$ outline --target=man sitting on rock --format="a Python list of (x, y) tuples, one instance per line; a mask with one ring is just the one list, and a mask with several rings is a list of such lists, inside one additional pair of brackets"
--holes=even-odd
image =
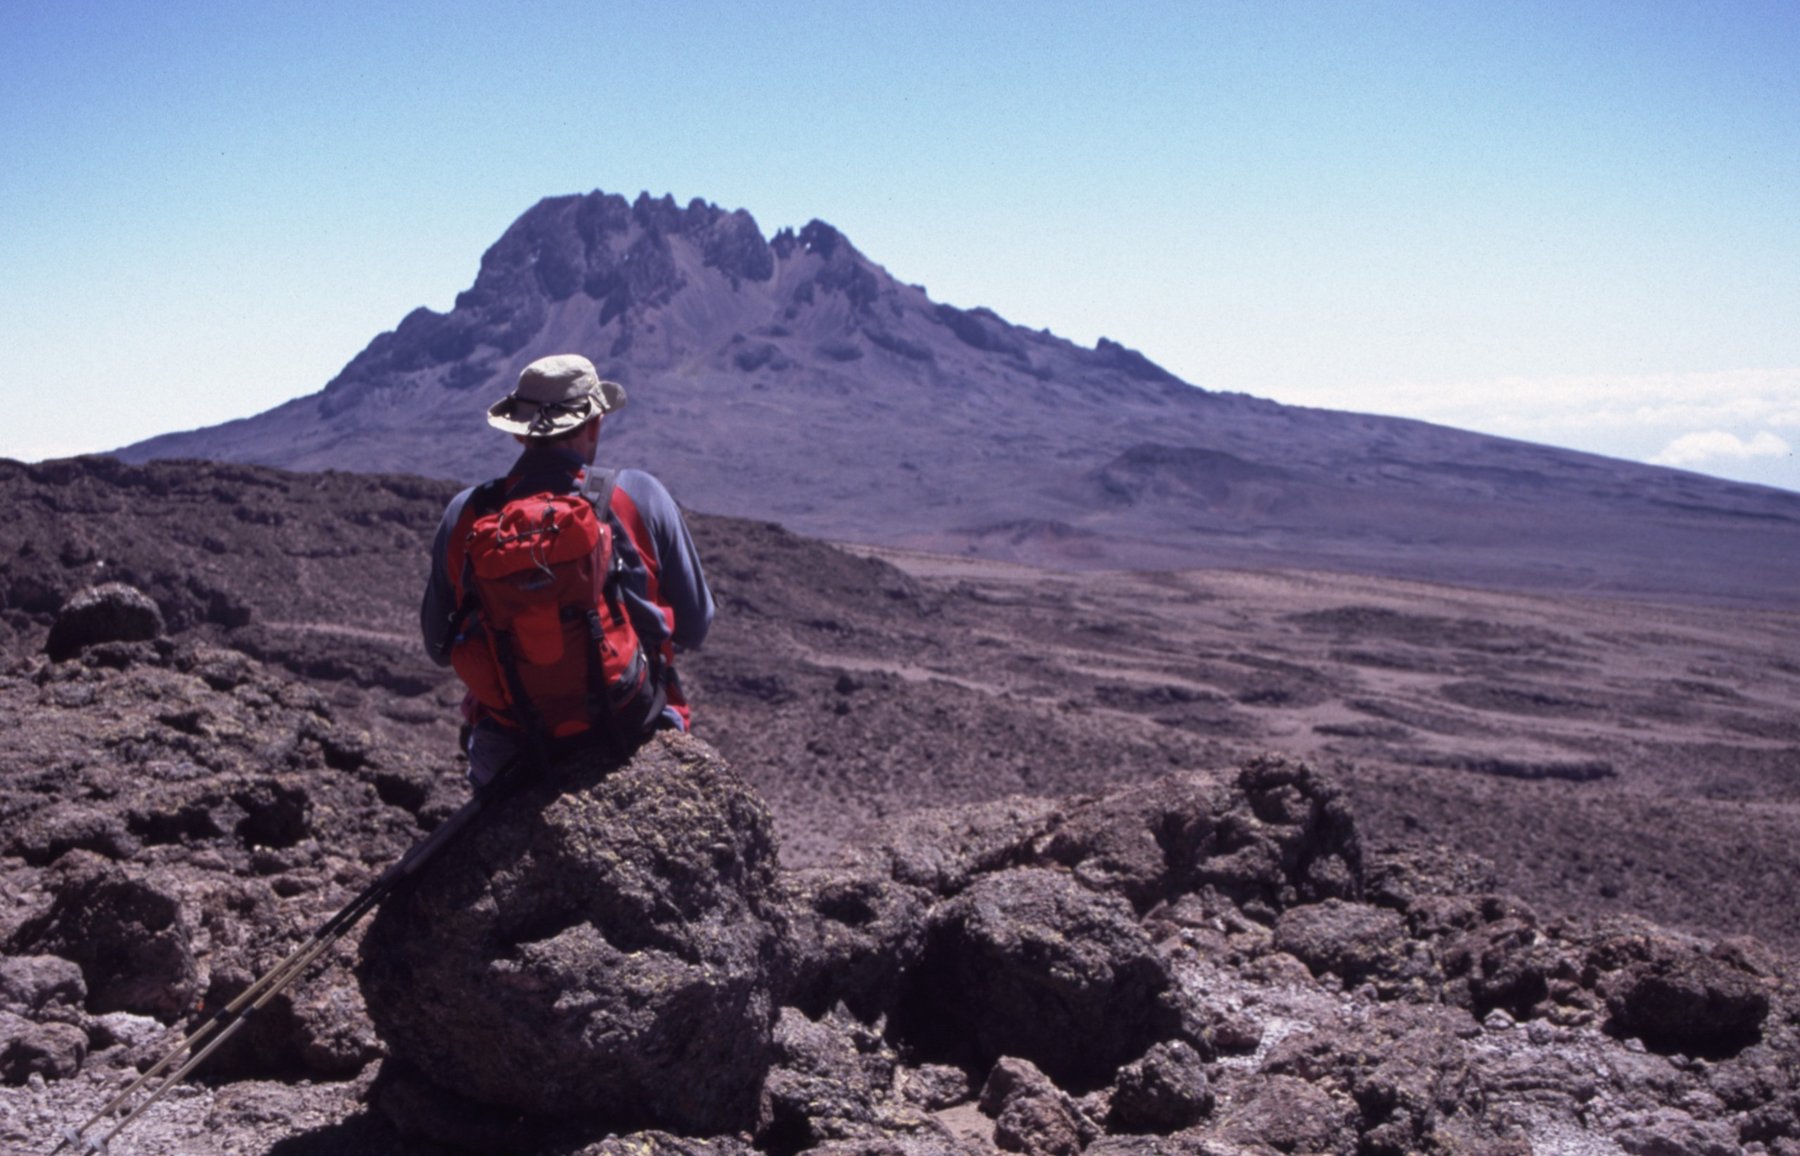
[(425, 649), (438, 665), (453, 665), (469, 690), (463, 704), (470, 779), (480, 786), (522, 758), (544, 759), (592, 744), (622, 758), (657, 728), (687, 729), (691, 714), (674, 667), (675, 650), (698, 648), (708, 633), (715, 606), (685, 521), (663, 484), (643, 470), (604, 471), (591, 468), (605, 417), (625, 404), (624, 387), (601, 379), (587, 357), (568, 354), (537, 359), (522, 371), (516, 389), (488, 409), (489, 425), (513, 435), (525, 448), (506, 476), (458, 493), (445, 510), (432, 550), (432, 567), (420, 610)]

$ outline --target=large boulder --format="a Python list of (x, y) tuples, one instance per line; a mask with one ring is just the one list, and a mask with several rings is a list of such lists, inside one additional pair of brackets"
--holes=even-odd
[(1731, 1056), (1760, 1041), (1770, 1009), (1773, 980), (1759, 976), (1739, 955), (1724, 947), (1709, 948), (1668, 934), (1624, 933), (1603, 940), (1590, 954), (1590, 964), (1606, 971), (1598, 984), (1611, 1016), (1609, 1027), (1618, 1035), (1639, 1037), (1651, 1051), (1692, 1055), (1715, 1059)]
[(53, 661), (64, 661), (77, 655), (84, 649), (97, 643), (146, 641), (159, 637), (164, 632), (164, 620), (158, 605), (146, 594), (127, 584), (112, 582), (86, 588), (72, 595), (60, 609), (45, 643), (45, 651)]
[(924, 1044), (979, 1066), (1009, 1055), (1031, 1061), (1061, 1085), (1086, 1089), (1106, 1084), (1119, 1066), (1178, 1030), (1177, 1017), (1164, 996), (1172, 985), (1164, 963), (1127, 900), (1088, 890), (1063, 871), (1022, 868), (988, 874), (932, 912), (928, 948), (902, 1025)]
[(393, 1055), (443, 1091), (507, 1112), (550, 1118), (587, 1117), (615, 1126), (658, 1127), (691, 1135), (739, 1130), (753, 1124), (776, 1014), (775, 840), (772, 818), (763, 803), (708, 745), (690, 737), (666, 733), (616, 769), (590, 759), (562, 765), (545, 779), (491, 805), (471, 830), (432, 860), (409, 886), (386, 901), (364, 938), (358, 974), (371, 1017)]

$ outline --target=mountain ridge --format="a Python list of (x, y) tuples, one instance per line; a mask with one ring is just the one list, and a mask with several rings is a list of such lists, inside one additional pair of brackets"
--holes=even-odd
[(602, 444), (606, 461), (651, 467), (686, 504), (715, 513), (766, 518), (812, 536), (1072, 568), (1311, 567), (1481, 585), (1789, 605), (1800, 599), (1790, 559), (1800, 553), (1800, 495), (1394, 418), (1295, 407), (1187, 385), (1139, 352), (1104, 337), (1092, 349), (1008, 322), (990, 309), (948, 306), (894, 277), (821, 219), (767, 237), (747, 210), (597, 192), (542, 199), (484, 253), (477, 278), (446, 313), (418, 308), (356, 355), (321, 391), (237, 422), (149, 439), (118, 451), (128, 461), (192, 456), (300, 469), (373, 469), (471, 481), (503, 471), (514, 447), (484, 426), (483, 411), (535, 356), (580, 350), (632, 393)]

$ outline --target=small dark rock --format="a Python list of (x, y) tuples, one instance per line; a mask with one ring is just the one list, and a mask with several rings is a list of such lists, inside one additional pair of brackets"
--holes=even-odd
[(21, 956), (0, 956), (0, 1009), (28, 1016), (36, 1016), (55, 1006), (72, 1010), (81, 1008), (87, 996), (87, 989), (79, 966), (69, 960), (51, 955), (25, 955)]
[(1350, 1111), (1338, 1104), (1327, 1091), (1311, 1083), (1292, 1077), (1277, 1075), (1267, 1077), (1234, 1107), (1229, 1117), (1220, 1122), (1223, 1136), (1244, 1143), (1260, 1142), (1283, 1153), (1323, 1153), (1349, 1150), (1342, 1146)]
[(1699, 1121), (1686, 1113), (1672, 1109), (1661, 1109), (1652, 1122), (1623, 1130), (1617, 1137), (1618, 1146), (1631, 1156), (1737, 1156), (1744, 1151), (1735, 1132), (1729, 1125), (1719, 1121)]
[(1027, 1060), (1009, 1057), (997, 1062), (981, 1093), (980, 1110), (995, 1118), (994, 1143), (1004, 1151), (1024, 1153), (1028, 1156), (1077, 1156), (1095, 1131), (1080, 1115), (1063, 1092), (1055, 1086), (1045, 1074)]
[(0, 846), (35, 866), (47, 865), (69, 850), (82, 849), (115, 860), (128, 860), (137, 853), (141, 845), (116, 809), (77, 802), (61, 802), (17, 818)]
[(1610, 1026), (1617, 1034), (1638, 1037), (1653, 1051), (1716, 1058), (1730, 1056), (1759, 1041), (1770, 1006), (1769, 990), (1763, 981), (1741, 966), (1732, 955), (1708, 954), (1698, 946), (1655, 935), (1622, 936), (1601, 944), (1594, 954), (1596, 964), (1613, 972), (1599, 983), (1611, 1018)]
[(886, 822), (871, 836), (871, 857), (884, 862), (890, 875), (901, 883), (926, 889), (936, 896), (954, 896), (983, 874), (1032, 862), (1031, 844), (1043, 833), (1060, 808), (1054, 800), (1024, 797), (1013, 797), (960, 807), (917, 810)]
[(1215, 1097), (1207, 1082), (1202, 1057), (1190, 1044), (1177, 1040), (1156, 1044), (1144, 1056), (1120, 1069), (1111, 1100), (1110, 1125), (1125, 1132), (1166, 1134), (1194, 1125), (1211, 1113)]
[(1296, 907), (1285, 912), (1275, 924), (1272, 945), (1276, 950), (1288, 952), (1306, 963), (1315, 975), (1330, 972), (1352, 985), (1374, 977), (1395, 977), (1403, 970), (1408, 939), (1404, 921), (1396, 912), (1329, 898), (1323, 902)]
[(1248, 763), (1235, 778), (1203, 774), (1174, 775), (1071, 807), (1043, 844), (1042, 857), (1071, 869), (1086, 885), (1126, 895), (1139, 911), (1186, 893), (1209, 887), (1236, 903), (1277, 911), (1300, 902), (1357, 897), (1361, 888), (1361, 856), (1354, 824), (1336, 789), (1303, 763), (1268, 756)]
[(1557, 945), (1541, 932), (1535, 913), (1521, 901), (1504, 896), (1485, 896), (1479, 903), (1480, 921), (1461, 934), (1450, 938), (1439, 950), (1445, 974), (1455, 980), (1445, 994), (1451, 1002), (1463, 1003), (1460, 987), (1466, 986), (1467, 1006), (1480, 1019), (1496, 1008), (1520, 1020), (1531, 1018), (1550, 993), (1551, 977), (1560, 971), (1576, 969), (1573, 961), (1564, 961)]
[(88, 1039), (86, 1033), (74, 1025), (62, 1023), (38, 1024), (10, 1012), (0, 1011), (0, 1082), (12, 1085), (23, 1084), (34, 1074), (50, 1079), (65, 1079), (77, 1073), (88, 1053)]
[(907, 1100), (929, 1110), (939, 1110), (970, 1101), (976, 1092), (969, 1073), (961, 1068), (949, 1065), (926, 1063), (902, 1070), (901, 1093)]
[(877, 874), (865, 864), (841, 868), (818, 868), (789, 873), (786, 878), (786, 947), (790, 977), (785, 1000), (816, 1017), (840, 1001), (870, 1021), (890, 1009), (899, 989), (901, 977), (917, 964), (923, 952), (928, 893)]
[(900, 1059), (878, 1034), (840, 1009), (815, 1022), (790, 1007), (783, 1010), (774, 1033), (775, 1063), (764, 1082), (759, 1143), (765, 1150), (781, 1152), (811, 1150), (828, 1141), (876, 1141), (900, 1135), (928, 1132), (933, 1128), (925, 1113), (891, 1096)]

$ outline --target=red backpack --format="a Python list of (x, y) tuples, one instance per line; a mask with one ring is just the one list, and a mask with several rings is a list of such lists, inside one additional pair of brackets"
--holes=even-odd
[(620, 753), (630, 751), (655, 725), (665, 703), (661, 681), (620, 598), (618, 586), (623, 561), (614, 544), (619, 531), (609, 513), (616, 476), (611, 472), (590, 469), (580, 488), (564, 493), (538, 479), (504, 479), (476, 488), (461, 521), (467, 532), (452, 540), (449, 561), (459, 605), (450, 659), (454, 670), (489, 715), (547, 740), (572, 739), (596, 730)]

